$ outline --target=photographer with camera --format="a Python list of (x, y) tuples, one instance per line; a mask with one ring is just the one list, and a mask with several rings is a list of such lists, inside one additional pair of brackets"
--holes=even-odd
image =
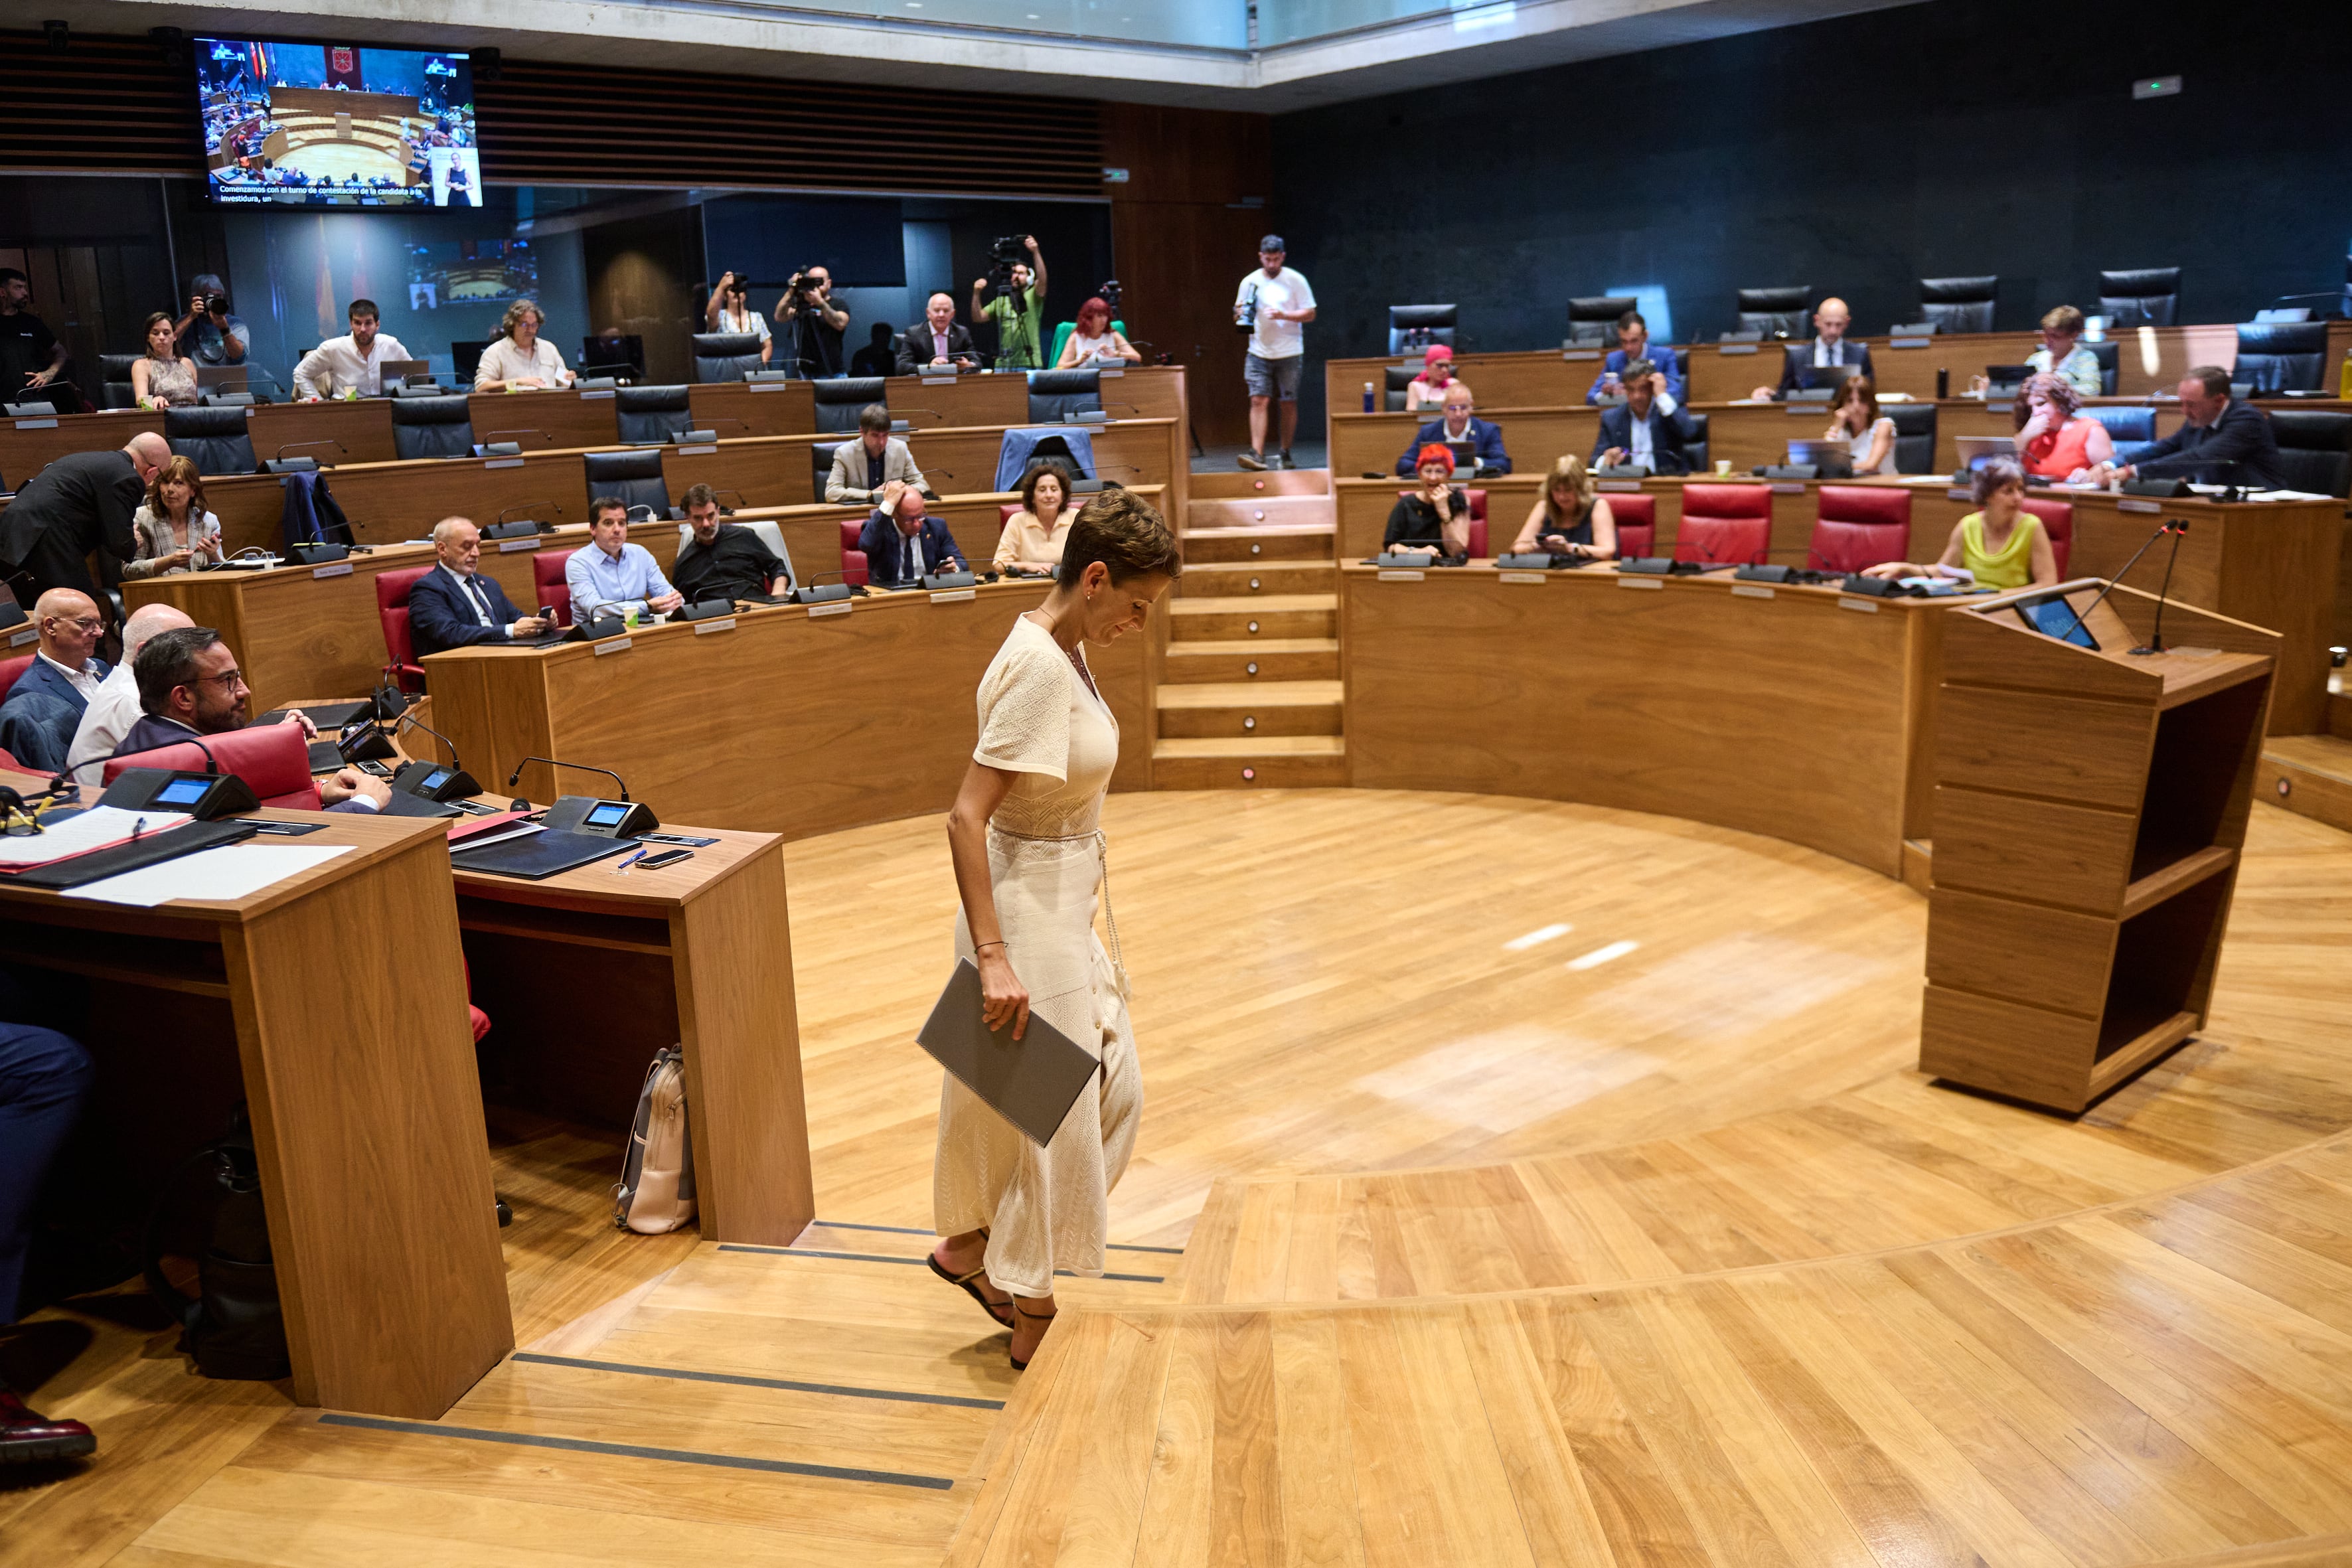
[(1294, 468), (1290, 450), (1297, 423), (1297, 394), (1304, 359), (1303, 325), (1316, 319), (1316, 300), (1306, 279), (1286, 266), (1286, 244), (1277, 234), (1263, 237), (1259, 249), (1260, 268), (1248, 274), (1239, 287), (1234, 308), (1235, 325), (1250, 336), (1244, 368), (1250, 407), (1251, 450), (1237, 458), (1240, 468), (1259, 471), (1270, 467), (1265, 453), (1272, 403), (1280, 402), (1280, 447), (1272, 467)]
[(823, 265), (812, 265), (794, 272), (774, 311), (775, 321), (793, 329), (793, 362), (797, 375), (808, 379), (836, 377), (845, 374), (844, 333), (850, 321), (850, 311), (833, 303), (830, 273)]
[(178, 356), (193, 360), (199, 367), (236, 365), (244, 363), (250, 345), (250, 331), (241, 318), (230, 312), (224, 280), (217, 275), (204, 273), (192, 281), (188, 312), (173, 326)]
[[(998, 324), (999, 344), (995, 363), (998, 369), (1044, 369), (1042, 305), (1047, 288), (1046, 268), (1034, 235), (1000, 237), (992, 247), (994, 265), (991, 277), (974, 280), (971, 307), (974, 321), (992, 320)], [(996, 298), (982, 301), (992, 278), (995, 281)]]
[(766, 321), (749, 308), (748, 280), (731, 269), (725, 272), (713, 288), (706, 307), (706, 331), (716, 333), (754, 333), (760, 341), (760, 359), (763, 365), (771, 362), (774, 344)]

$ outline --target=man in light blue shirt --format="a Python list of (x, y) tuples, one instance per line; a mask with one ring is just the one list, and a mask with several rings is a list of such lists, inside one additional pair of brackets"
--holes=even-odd
[(592, 543), (575, 552), (567, 563), (565, 574), (574, 625), (584, 623), (595, 614), (665, 613), (680, 607), (684, 596), (667, 581), (652, 555), (644, 547), (628, 542), (628, 508), (615, 497), (598, 497), (591, 504)]

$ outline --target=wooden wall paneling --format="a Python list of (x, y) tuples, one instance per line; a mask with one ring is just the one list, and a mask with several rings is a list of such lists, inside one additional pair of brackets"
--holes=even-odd
[(330, 400), (313, 404), (281, 403), (255, 406), (250, 412), (247, 427), (259, 460), (309, 456), (323, 468), (352, 463), (397, 461), (389, 399), (369, 398), (351, 401)]
[[(814, 433), (814, 394), (810, 382), (750, 384), (740, 382), (693, 384), (689, 391), (689, 408), (696, 428), (710, 428), (720, 440), (751, 437), (803, 435)], [(691, 380), (690, 354), (684, 369), (674, 379), (677, 381)]]
[(0, 32), (0, 102), (5, 108), (5, 165), (13, 171), (194, 175), (201, 174), (203, 141), (194, 92), (185, 71), (164, 68), (160, 48), (146, 38), (86, 35), (77, 26), (66, 51), (51, 51), (39, 30)]
[(468, 395), (468, 412), (476, 443), (513, 442), (525, 448), (582, 448), (614, 446), (619, 442), (615, 400), (611, 393), (552, 389), (516, 392), (473, 393)]
[[(707, 291), (697, 288), (704, 274), (698, 208), (680, 207), (583, 227), (582, 236), (590, 323), (599, 335), (637, 335), (645, 351), (647, 384), (675, 384), (693, 382), (692, 334), (705, 331)], [(577, 351), (576, 342), (564, 345), (568, 361)], [(729, 429), (720, 434), (767, 433)]]

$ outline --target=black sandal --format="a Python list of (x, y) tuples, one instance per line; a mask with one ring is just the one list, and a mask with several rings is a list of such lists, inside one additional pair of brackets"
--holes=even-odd
[[(1033, 1314), (1022, 1310), (1015, 1297), (1013, 1303), (1013, 1310), (1016, 1317), (1032, 1321), (1043, 1321), (1050, 1322), (1058, 1313)], [(1014, 1371), (1025, 1371), (1030, 1363), (1013, 1356), (1008, 1346), (1008, 1359)]]
[(1010, 1329), (1013, 1325), (1012, 1316), (999, 1316), (999, 1307), (1011, 1304), (991, 1302), (973, 1281), (984, 1276), (985, 1265), (961, 1276), (951, 1274), (940, 1264), (935, 1251), (927, 1255), (926, 1261), (931, 1272), (942, 1279), (962, 1289), (976, 1301), (999, 1327)]

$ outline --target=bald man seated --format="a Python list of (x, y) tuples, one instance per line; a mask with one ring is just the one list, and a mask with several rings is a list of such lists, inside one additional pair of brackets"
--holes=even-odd
[(162, 435), (142, 431), (119, 450), (74, 452), (58, 458), (26, 480), (0, 516), (0, 574), (9, 577), (21, 605), (56, 587), (72, 588), (95, 597), (99, 586), (90, 581), (84, 558), (101, 549), (121, 561), (130, 562), (139, 554), (132, 522), (149, 483), (173, 455)]
[[(133, 664), (142, 714), (124, 735), (112, 755), (128, 756), (241, 729), (249, 724), (249, 691), (233, 653), (213, 628), (189, 626), (162, 630), (150, 635)], [(373, 812), (390, 803), (389, 785), (352, 767), (316, 782), (323, 806), (328, 811)], [(316, 735), (315, 725), (297, 709), (279, 721), (299, 725), (307, 738)]]
[(411, 641), (417, 658), (454, 648), (539, 637), (549, 628), (546, 622), (535, 616), (526, 616), (511, 603), (499, 583), (479, 573), (480, 536), (475, 522), (462, 517), (448, 517), (437, 523), (431, 533), (439, 564), (412, 586), (409, 601)]
[(1809, 342), (1786, 344), (1782, 376), (1778, 387), (1758, 386), (1752, 395), (1759, 401), (1786, 398), (1791, 391), (1828, 388), (1833, 393), (1848, 376), (1875, 380), (1868, 344), (1846, 340), (1852, 314), (1844, 300), (1832, 297), (1823, 300), (1812, 316), (1817, 336)]
[(910, 325), (899, 338), (896, 362), (898, 374), (914, 374), (927, 365), (976, 370), (979, 363), (970, 331), (955, 321), (955, 302), (950, 295), (940, 291), (931, 295), (927, 304), (926, 321)]
[(142, 716), (134, 668), (137, 656), (150, 639), (160, 632), (193, 626), (192, 618), (173, 605), (158, 603), (142, 605), (129, 616), (122, 629), (122, 658), (90, 698), (73, 733), (64, 764), (79, 784), (94, 787), (102, 784), (102, 763), (113, 755), (122, 739)]
[(89, 704), (110, 674), (110, 666), (95, 656), (107, 624), (91, 596), (69, 588), (54, 588), (39, 596), (33, 614), (39, 642), (32, 662), (0, 705), (0, 746), (26, 769), (53, 774), (66, 768), (70, 742)]

